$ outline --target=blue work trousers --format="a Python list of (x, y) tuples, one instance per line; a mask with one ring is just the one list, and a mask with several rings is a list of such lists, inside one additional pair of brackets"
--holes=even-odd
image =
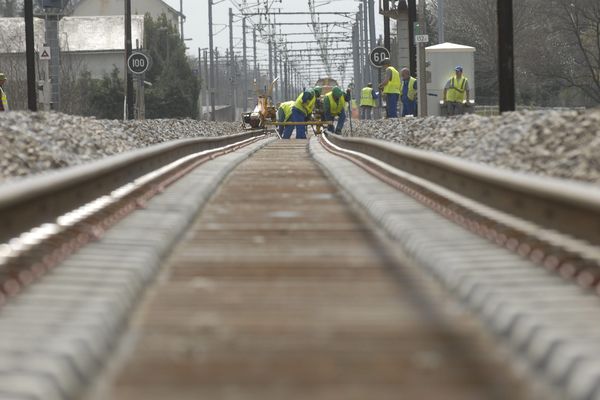
[(398, 118), (398, 114), (397, 112), (398, 106), (398, 102), (400, 95), (395, 93), (389, 93), (387, 94), (386, 95), (386, 112), (387, 118)]
[(402, 111), (402, 117), (409, 115), (417, 116), (417, 102), (408, 100), (408, 98), (403, 98), (402, 101), (403, 106)]
[[(342, 130), (346, 119), (346, 114), (344, 110), (343, 109), (337, 117), (338, 117), (337, 127), (335, 128), (335, 132), (340, 134)], [(323, 117), (325, 121), (334, 121), (335, 117), (328, 112), (326, 112)], [(327, 127), (329, 131), (334, 132), (334, 125), (330, 125)]]
[[(283, 131), (283, 136), (282, 134), (283, 139), (290, 139), (292, 134), (293, 130), (296, 129), (296, 139), (306, 139), (306, 125), (287, 125)], [(288, 122), (307, 122), (307, 116), (301, 111), (294, 107), (293, 106), (291, 116)]]
[[(277, 122), (287, 122), (285, 118), (285, 113), (282, 109), (278, 109), (277, 114)], [(282, 137), (285, 126), (277, 126), (277, 129), (280, 137), (281, 135)]]

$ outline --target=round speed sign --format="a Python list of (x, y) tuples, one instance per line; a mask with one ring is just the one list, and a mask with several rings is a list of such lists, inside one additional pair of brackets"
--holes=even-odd
[(390, 52), (384, 47), (376, 47), (371, 51), (370, 56), (370, 61), (373, 66), (378, 67), (382, 67), (383, 65), (383, 60), (391, 58), (390, 57)]
[(127, 64), (129, 69), (132, 73), (137, 74), (141, 74), (145, 73), (148, 69), (150, 65), (150, 60), (148, 56), (143, 53), (139, 52), (134, 52), (129, 56)]

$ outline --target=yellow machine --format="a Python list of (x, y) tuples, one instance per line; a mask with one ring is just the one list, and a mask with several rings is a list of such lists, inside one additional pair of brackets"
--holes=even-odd
[(276, 78), (269, 86), (266, 91), (262, 92), (258, 89), (256, 80), (254, 81), (254, 85), (258, 100), (257, 104), (253, 111), (242, 114), (242, 124), (245, 129), (255, 129), (266, 128), (268, 124), (276, 121), (277, 108), (273, 104), (272, 95), (273, 89), (280, 78)]

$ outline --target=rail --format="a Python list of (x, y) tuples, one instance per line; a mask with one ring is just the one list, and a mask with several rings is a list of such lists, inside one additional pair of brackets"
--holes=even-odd
[(542, 227), (563, 233), (596, 245), (600, 244), (600, 190), (591, 186), (554, 178), (538, 177), (507, 171), (435, 153), (412, 149), (403, 146), (365, 138), (347, 138), (332, 134), (325, 134), (325, 141), (347, 151), (355, 152), (354, 156), (365, 159), (365, 155), (412, 175), (430, 182), (484, 205), (536, 224)]
[(0, 243), (3, 243), (30, 229), (55, 220), (60, 216), (100, 197), (144, 175), (191, 154), (231, 145), (264, 135), (264, 130), (255, 130), (234, 135), (211, 138), (184, 139), (157, 145), (114, 156), (90, 163), (0, 186)]

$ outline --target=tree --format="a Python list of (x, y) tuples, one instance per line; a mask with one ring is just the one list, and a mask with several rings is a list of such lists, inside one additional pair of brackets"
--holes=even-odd
[(188, 117), (192, 118), (197, 115), (198, 81), (192, 71), (185, 53), (185, 45), (177, 31), (164, 14), (155, 20), (147, 14), (145, 18), (145, 42), (149, 53), (153, 60), (153, 64), (146, 76), (146, 80), (152, 82), (152, 87), (146, 91), (146, 114), (148, 118), (183, 118)]
[(88, 97), (84, 101), (86, 102), (82, 111), (83, 115), (95, 116), (99, 118), (114, 119), (121, 119), (123, 115), (124, 82), (120, 77), (120, 71), (115, 67), (109, 76), (107, 73), (101, 80), (92, 80), (89, 72), (84, 72), (79, 80), (79, 90), (83, 93), (88, 93)]
[(547, 53), (545, 59), (552, 63), (553, 68), (549, 69), (545, 75), (562, 81), (566, 87), (577, 89), (596, 103), (600, 103), (600, 3), (596, 0), (548, 0), (547, 13), (553, 17), (545, 36), (548, 44), (547, 48), (551, 47), (551, 51)]

